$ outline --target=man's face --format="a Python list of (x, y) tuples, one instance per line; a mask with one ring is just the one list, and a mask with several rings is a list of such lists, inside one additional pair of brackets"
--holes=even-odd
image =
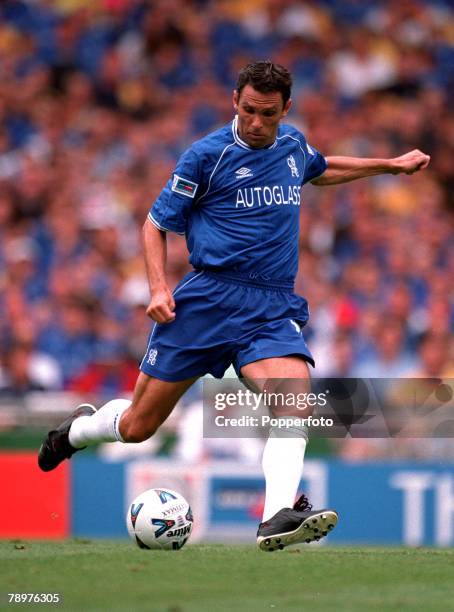
[(286, 116), (291, 105), (291, 99), (284, 105), (281, 92), (262, 93), (255, 90), (251, 85), (247, 84), (242, 90), (240, 96), (236, 90), (233, 92), (233, 101), (234, 107), (238, 114), (238, 133), (241, 139), (253, 148), (261, 148), (271, 144), (275, 141), (280, 120)]

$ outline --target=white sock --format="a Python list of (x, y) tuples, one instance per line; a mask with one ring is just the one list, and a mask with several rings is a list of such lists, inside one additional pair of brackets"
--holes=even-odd
[(82, 448), (88, 445), (103, 442), (110, 442), (119, 441), (124, 442), (119, 431), (119, 424), (121, 416), (126, 409), (131, 405), (131, 401), (124, 399), (116, 399), (108, 402), (104, 405), (91, 416), (82, 416), (78, 418), (72, 423), (69, 433), (69, 443), (75, 448)]
[(262, 464), (266, 482), (266, 490), (264, 511), (262, 520), (266, 521), (284, 507), (293, 507), (302, 474), (305, 450), (307, 441), (304, 437), (274, 437), (271, 432), (264, 449)]

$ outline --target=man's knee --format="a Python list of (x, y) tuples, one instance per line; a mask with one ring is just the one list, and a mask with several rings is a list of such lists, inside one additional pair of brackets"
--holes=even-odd
[(140, 443), (150, 438), (156, 432), (159, 427), (159, 423), (151, 421), (145, 424), (134, 418), (130, 418), (126, 419), (121, 419), (119, 428), (120, 434), (125, 443)]

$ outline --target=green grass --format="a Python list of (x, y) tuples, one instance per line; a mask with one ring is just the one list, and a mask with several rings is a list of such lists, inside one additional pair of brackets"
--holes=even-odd
[[(272, 553), (264, 553), (250, 546), (202, 545), (189, 546), (180, 551), (142, 551), (129, 542), (70, 540), (65, 542), (0, 541), (0, 609), (71, 610), (77, 611), (98, 610), (189, 612), (241, 612), (291, 610), (329, 611), (414, 610), (436, 611), (454, 609), (454, 551), (430, 549), (352, 548), (314, 548), (303, 546)], [(60, 593), (63, 604), (7, 604), (9, 592)]]

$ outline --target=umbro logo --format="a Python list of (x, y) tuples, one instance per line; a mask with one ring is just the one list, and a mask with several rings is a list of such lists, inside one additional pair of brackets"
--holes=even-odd
[(252, 177), (253, 175), (252, 171), (249, 169), (245, 167), (242, 167), (236, 171), (235, 174), (237, 179), (249, 177)]

